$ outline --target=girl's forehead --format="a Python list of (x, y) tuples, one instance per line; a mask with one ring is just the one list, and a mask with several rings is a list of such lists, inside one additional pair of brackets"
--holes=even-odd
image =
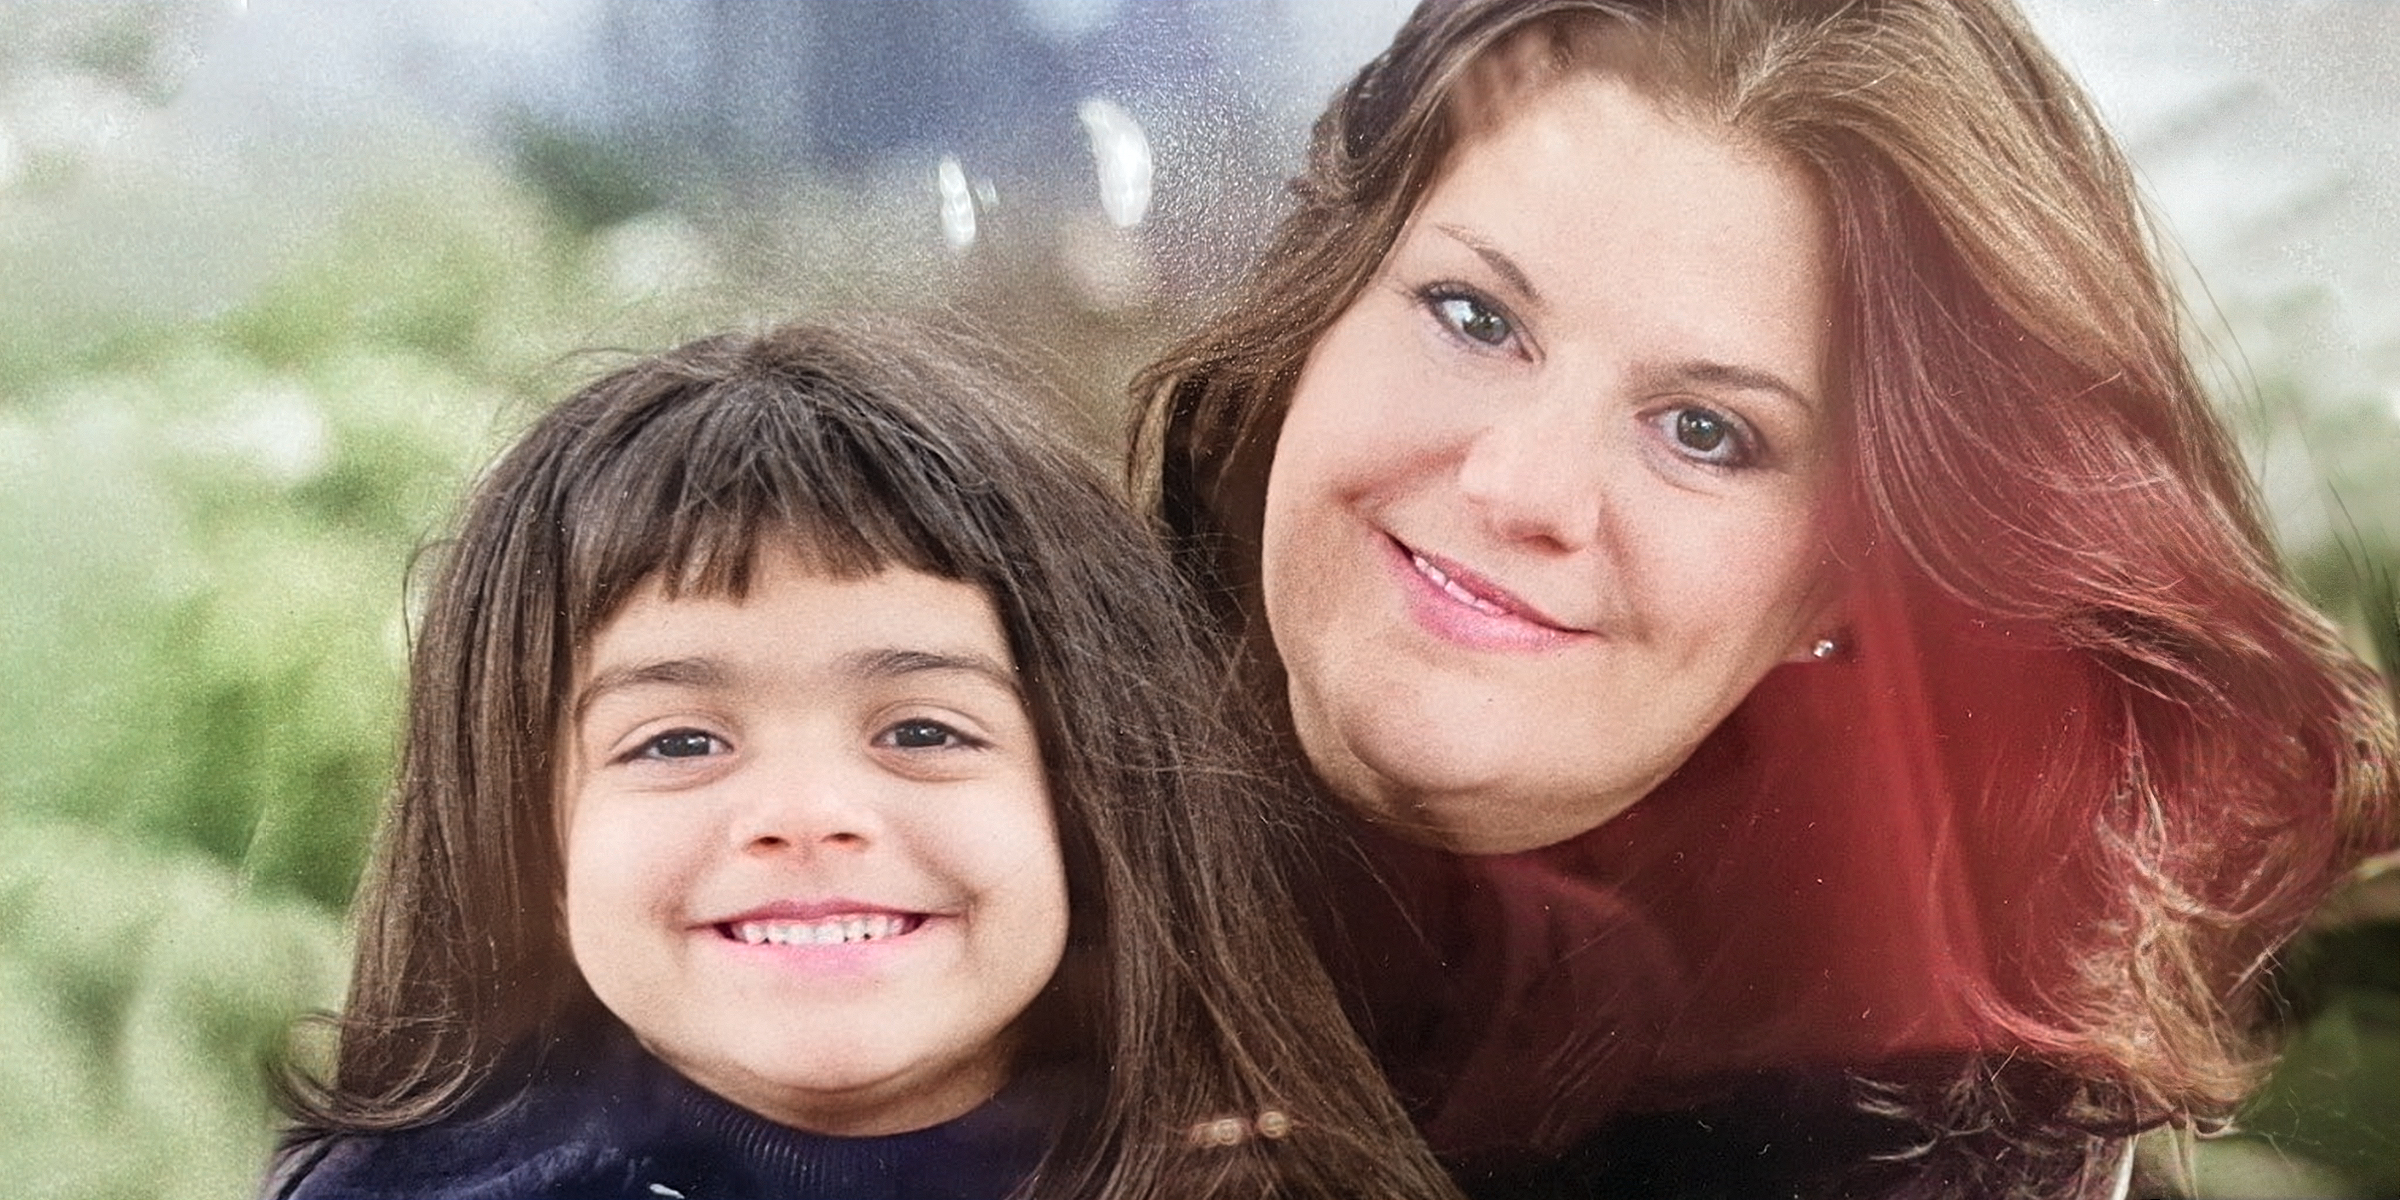
[(606, 674), (628, 663), (687, 658), (813, 670), (830, 662), (987, 660), (996, 673), (1014, 669), (994, 597), (985, 588), (898, 564), (871, 571), (830, 569), (777, 542), (764, 542), (741, 589), (671, 590), (664, 574), (644, 579), (594, 632), (579, 663), (579, 675)]

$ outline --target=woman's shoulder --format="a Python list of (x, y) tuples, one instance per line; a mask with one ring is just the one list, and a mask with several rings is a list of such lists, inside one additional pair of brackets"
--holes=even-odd
[(1636, 1195), (1664, 1200), (2108, 1200), (2122, 1196), (2129, 1142), (2069, 1128), (2013, 1127), (1999, 1120), (1960, 1125), (1957, 1112), (1940, 1118), (1911, 1102), (1909, 1081), (1932, 1079), (1935, 1063), (1913, 1060), (1866, 1067), (1799, 1067), (1745, 1072), (1721, 1078), (1678, 1103), (1648, 1105), (1617, 1114), (1561, 1156), (1462, 1172), (1461, 1186), (1475, 1200), (1525, 1200), (1602, 1195)]

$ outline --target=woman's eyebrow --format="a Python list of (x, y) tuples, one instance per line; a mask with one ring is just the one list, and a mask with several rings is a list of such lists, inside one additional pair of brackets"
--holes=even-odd
[(925, 673), (963, 673), (980, 678), (1014, 696), (1021, 695), (1014, 668), (989, 655), (975, 650), (934, 650), (914, 648), (873, 648), (843, 656), (838, 668), (846, 676), (859, 679), (881, 680)]
[(1660, 371), (1656, 386), (1703, 386), (1765, 392), (1781, 396), (1804, 411), (1815, 413), (1821, 406), (1809, 393), (1768, 371), (1710, 360), (1693, 360), (1677, 363)]
[(661, 685), (700, 689), (722, 689), (729, 685), (733, 673), (730, 667), (718, 659), (705, 656), (638, 662), (610, 667), (595, 674), (576, 695), (571, 710), (571, 719), (579, 722), (594, 702), (610, 692), (648, 685)]
[(1447, 223), (1434, 223), (1431, 227), (1452, 238), (1476, 254), (1528, 302), (1536, 306), (1542, 305), (1544, 300), (1527, 275), (1510, 256), (1464, 227)]

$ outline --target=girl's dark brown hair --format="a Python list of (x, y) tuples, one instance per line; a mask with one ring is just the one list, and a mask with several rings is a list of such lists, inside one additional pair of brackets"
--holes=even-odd
[[(357, 910), (357, 958), (330, 1080), (295, 1089), (302, 1136), (398, 1129), (438, 1120), (481, 1089), (510, 1086), (495, 1069), (552, 1045), (598, 1010), (569, 957), (557, 915), (563, 879), (553, 801), (553, 752), (578, 654), (639, 583), (658, 578), (672, 594), (742, 595), (761, 542), (787, 538), (813, 562), (842, 575), (904, 568), (977, 585), (992, 598), (1007, 633), (1039, 734), (1071, 890), (1069, 958), (1039, 1006), (1087, 1100), (1060, 1131), (1030, 1191), (1046, 1196), (1444, 1196), (1452, 1193), (1344, 1021), (1266, 847), (1296, 837), (1305, 820), (1250, 768), (1199, 624), (1162, 552), (1068, 444), (1039, 429), (1021, 387), (971, 363), (989, 353), (959, 338), (886, 326), (871, 334), (802, 326), (702, 340), (606, 375), (549, 411), (477, 487), (432, 589), (413, 653), (402, 773)], [(1290, 1130), (1226, 1147), (1190, 1136), (1196, 1121), (1285, 1113)]]
[[(1679, 114), (1809, 168), (1834, 214), (1850, 482), (1831, 504), (1852, 600), (1852, 662), (1775, 671), (1693, 760), (1737, 765), (1761, 790), (1747, 815), (1690, 849), (1717, 864), (1709, 887), (1755, 897), (1757, 935), (1696, 968), (1762, 984), (1761, 962), (1791, 957), (1775, 933), (1853, 917), (1887, 931), (1817, 960), (1826, 1001), (1778, 995), (1774, 1015), (1695, 1019), (1662, 1049), (1661, 1071), (1855, 1058), (1950, 1043), (2046, 1065), (2046, 1082), (2010, 1097), (2000, 1072), (1978, 1068), (1912, 1095), (1937, 1126), (1989, 1121), (2028, 1150), (2226, 1113), (2255, 1079), (2261, 969), (2348, 868), (2394, 841), (2396, 731), (2384, 688), (2284, 581), (2241, 463), (2188, 363), (2176, 308), (2124, 162), (2080, 90), (2005, 0), (1427, 0), (1319, 118), (1291, 211), (1226, 312), (1139, 376), (1130, 481), (1226, 621), (1258, 642), (1255, 587), (1265, 474), (1295, 381), (1317, 339), (1367, 285), (1448, 157), (1476, 67), (1504, 48), (1558, 76), (1614, 69)], [(1907, 990), (1873, 974), (1916, 978), (1914, 1034), (1861, 1022), (1856, 1000)], [(1789, 863), (1815, 838), (1809, 872), (1835, 885), (1810, 892)]]

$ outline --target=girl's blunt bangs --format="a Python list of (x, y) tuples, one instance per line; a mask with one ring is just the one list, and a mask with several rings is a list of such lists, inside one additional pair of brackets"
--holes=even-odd
[[(993, 539), (970, 500), (997, 486), (944, 449), (943, 441), (881, 390), (829, 374), (795, 378), (745, 374), (713, 382), (671, 378), (657, 390), (637, 386), (671, 363), (648, 365), (603, 381), (569, 407), (592, 401), (596, 428), (589, 463), (559, 476), (553, 510), (560, 526), (566, 634), (575, 648), (583, 646), (635, 588), (655, 577), (668, 595), (744, 596), (761, 540), (775, 538), (820, 568), (842, 578), (898, 567), (990, 586), (998, 562), (990, 552)], [(747, 348), (720, 341), (692, 349), (689, 359)]]

